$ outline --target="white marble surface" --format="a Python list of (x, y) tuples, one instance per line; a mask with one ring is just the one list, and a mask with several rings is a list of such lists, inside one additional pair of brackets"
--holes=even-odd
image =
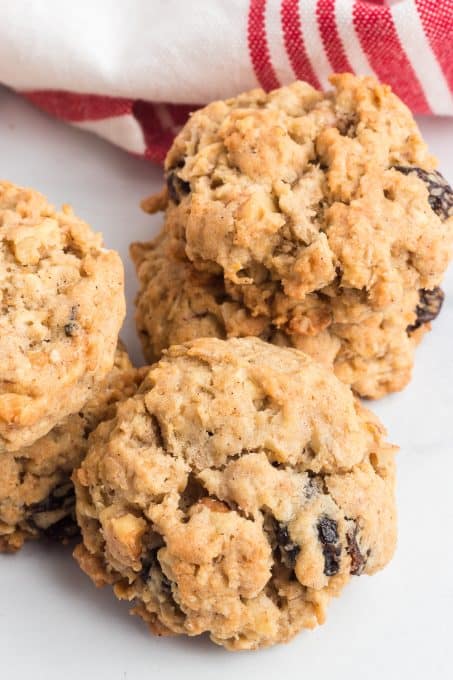
[[(453, 517), (452, 506), (453, 448), (453, 267), (444, 285), (448, 297), (442, 314), (418, 351), (413, 381), (405, 392), (371, 405), (388, 426), (391, 439), (400, 445), (398, 498), (400, 538), (397, 553), (388, 568), (374, 577), (356, 579), (331, 606), (327, 623), (313, 632), (301, 634), (292, 643), (257, 653), (228, 654), (205, 640), (151, 638), (140, 621), (127, 615), (127, 607), (116, 602), (107, 588), (98, 592), (78, 569), (67, 549), (37, 544), (28, 546), (16, 556), (0, 556), (0, 677), (9, 680), (81, 680), (144, 680), (153, 677), (221, 680), (234, 677), (280, 678), (287, 680), (304, 677), (323, 679), (441, 679), (450, 677), (453, 594)], [(158, 227), (159, 218), (150, 218), (139, 212), (138, 201), (161, 184), (161, 169), (126, 154), (87, 134), (70, 129), (44, 116), (13, 95), (0, 88), (0, 177), (41, 189), (55, 203), (70, 202), (83, 217), (104, 233), (107, 244), (120, 250), (126, 264), (129, 312), (123, 335), (137, 360), (140, 355), (132, 323), (135, 282), (127, 251), (129, 242), (149, 237)], [(421, 120), (420, 124), (444, 174), (453, 181), (453, 120)]]

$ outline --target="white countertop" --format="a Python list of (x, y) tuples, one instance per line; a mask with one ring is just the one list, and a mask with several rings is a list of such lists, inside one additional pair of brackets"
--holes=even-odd
[[(453, 556), (453, 265), (445, 282), (446, 301), (441, 315), (417, 352), (417, 363), (411, 385), (402, 393), (371, 404), (389, 430), (390, 439), (401, 446), (398, 462), (399, 545), (394, 559), (384, 571), (374, 576), (354, 579), (339, 599), (331, 604), (326, 624), (313, 632), (301, 633), (293, 642), (260, 652), (229, 654), (205, 639), (153, 638), (139, 619), (127, 616), (127, 606), (116, 601), (109, 589), (97, 590), (75, 564), (68, 549), (36, 543), (29, 545), (15, 556), (0, 556), (0, 677), (9, 680), (138, 680), (179, 677), (190, 680), (254, 677), (263, 678), (335, 680), (382, 679), (441, 680), (450, 676), (452, 663)], [(122, 335), (137, 362), (141, 359), (133, 324), (134, 273), (128, 258), (128, 244), (134, 240), (146, 240), (156, 232), (160, 218), (143, 215), (138, 207), (140, 199), (161, 186), (161, 168), (129, 156), (90, 135), (65, 126), (34, 110), (19, 98), (0, 88), (0, 177), (41, 190), (54, 203), (70, 202), (78, 214), (104, 233), (107, 244), (119, 250), (125, 263), (129, 315)], [(453, 182), (453, 119), (424, 119), (419, 122), (431, 149), (440, 158), (440, 170)]]

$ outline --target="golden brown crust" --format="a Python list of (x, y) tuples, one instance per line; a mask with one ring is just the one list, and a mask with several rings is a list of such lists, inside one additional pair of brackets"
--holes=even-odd
[(303, 628), (312, 628), (324, 620), (327, 603), (349, 580), (351, 574), (371, 573), (383, 567), (392, 556), (396, 538), (394, 492), (394, 448), (385, 442), (383, 427), (333, 374), (298, 351), (274, 347), (255, 338), (225, 341), (209, 338), (170, 348), (159, 363), (152, 367), (136, 395), (119, 405), (115, 419), (101, 424), (91, 438), (89, 454), (75, 475), (78, 521), (82, 530), (83, 546), (77, 549), (76, 559), (97, 584), (113, 583), (116, 596), (136, 603), (134, 611), (144, 618), (153, 632), (197, 635), (207, 631), (214, 641), (231, 649), (255, 648), (287, 640)]
[(123, 268), (118, 253), (103, 249), (101, 236), (92, 232), (88, 225), (76, 217), (67, 205), (58, 213), (40, 193), (0, 181), (0, 270), (3, 306), (0, 317), (0, 354), (2, 358), (0, 373), (0, 451), (13, 450), (32, 444), (66, 416), (77, 411), (87, 399), (93, 386), (105, 377), (112, 366), (119, 330), (125, 314)]

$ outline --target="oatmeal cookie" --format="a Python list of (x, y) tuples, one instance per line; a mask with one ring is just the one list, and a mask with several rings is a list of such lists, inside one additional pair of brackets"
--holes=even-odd
[[(180, 253), (176, 256), (166, 235), (162, 233), (154, 242), (132, 244), (131, 253), (136, 266), (140, 286), (136, 301), (136, 323), (145, 356), (150, 363), (158, 359), (166, 347), (200, 337), (215, 337), (222, 338), (255, 336), (278, 345), (302, 349), (318, 361), (330, 367), (334, 365), (338, 374), (341, 367), (335, 364), (339, 343), (334, 341), (330, 330), (319, 331), (320, 324), (325, 322), (327, 312), (313, 302), (313, 297), (306, 298), (305, 303), (298, 305), (298, 316), (292, 323), (292, 332), (276, 323), (264, 312), (253, 314), (245, 304), (238, 288), (230, 285), (221, 275), (195, 269), (190, 261)], [(429, 320), (433, 318), (443, 296), (439, 288), (423, 294), (417, 307), (417, 319), (402, 336), (385, 358), (376, 358), (367, 365), (367, 381), (374, 377), (394, 379), (393, 373), (403, 370), (411, 371), (413, 348)], [(361, 347), (363, 352), (373, 353), (382, 337), (378, 323), (372, 326), (373, 316), (368, 319), (370, 333), (363, 334)], [(359, 325), (348, 325), (349, 331), (363, 332)], [(358, 348), (360, 335), (354, 338)]]
[(90, 399), (78, 413), (71, 415), (58, 424), (46, 435), (30, 446), (17, 451), (0, 453), (0, 551), (14, 551), (21, 547), (25, 539), (43, 536), (58, 539), (70, 538), (78, 533), (74, 513), (74, 491), (70, 477), (74, 468), (81, 462), (87, 451), (89, 435), (102, 420), (113, 417), (117, 402), (133, 395), (144, 375), (143, 369), (134, 369), (125, 349), (119, 346), (115, 356), (115, 364), (103, 382), (94, 389)]
[(147, 243), (134, 243), (131, 247), (131, 254), (136, 266), (140, 287), (136, 300), (136, 324), (145, 357), (150, 364), (159, 359), (165, 349), (172, 345), (203, 337), (215, 337), (219, 338), (255, 336), (271, 341), (274, 330), (266, 316), (253, 316), (247, 308), (227, 294), (223, 277), (196, 270), (186, 258), (175, 257), (163, 233), (155, 241)]
[(134, 602), (134, 612), (145, 620), (153, 633), (198, 635), (208, 631), (213, 641), (230, 649), (252, 649), (288, 640), (303, 628), (312, 628), (324, 621), (327, 604), (354, 575), (374, 573), (390, 560), (395, 546), (394, 447), (385, 442), (382, 425), (332, 373), (301, 352), (265, 343), (256, 338), (224, 340), (210, 338), (172, 347), (150, 371), (135, 396), (119, 404), (115, 418), (100, 425), (91, 438), (88, 456), (74, 474), (77, 516), (84, 542), (74, 552), (81, 566), (97, 585), (112, 584), (117, 597)]
[(103, 248), (101, 235), (95, 233), (66, 206), (58, 213), (40, 193), (0, 181), (0, 257), (1, 299), (0, 328), (0, 451), (15, 451), (34, 442), (69, 414), (77, 411), (87, 400), (94, 385), (103, 379), (112, 367), (119, 330), (125, 314), (123, 268), (118, 253)]
[(334, 364), (336, 374), (362, 396), (377, 397), (404, 387), (410, 378), (415, 345), (429, 326), (423, 311), (425, 295), (436, 298), (429, 319), (439, 311), (442, 294), (438, 287), (449, 260), (453, 233), (453, 192), (435, 167), (410, 112), (389, 88), (372, 79), (343, 74), (331, 77), (334, 90), (323, 94), (302, 81), (269, 93), (257, 89), (226, 101), (217, 101), (194, 113), (174, 142), (165, 163), (167, 191), (144, 206), (151, 211), (166, 206), (165, 230), (197, 270), (220, 276), (252, 316), (264, 316), (296, 347)]

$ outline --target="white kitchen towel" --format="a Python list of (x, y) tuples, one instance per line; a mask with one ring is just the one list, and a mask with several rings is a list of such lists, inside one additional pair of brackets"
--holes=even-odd
[(161, 162), (174, 135), (193, 109), (215, 98), (223, 98), (257, 86), (270, 90), (298, 78), (322, 88), (327, 87), (330, 72), (348, 71), (374, 75), (389, 84), (415, 113), (453, 114), (453, 0), (231, 0), (13, 0), (0, 0), (0, 82), (18, 91), (47, 112), (73, 124), (95, 132), (133, 153)]

